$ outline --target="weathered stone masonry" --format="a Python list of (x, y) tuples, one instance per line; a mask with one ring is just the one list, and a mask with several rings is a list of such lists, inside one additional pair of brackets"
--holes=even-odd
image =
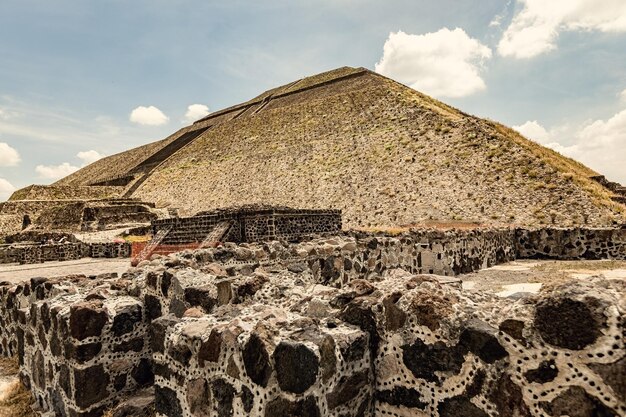
[(51, 261), (60, 261), (75, 260), (87, 257), (96, 258), (128, 258), (131, 254), (131, 245), (128, 243), (119, 243), (115, 242), (99, 243), (70, 242), (70, 243), (35, 244), (27, 245), (6, 245), (0, 246), (0, 264), (7, 263), (33, 264)]
[(172, 231), (166, 236), (162, 243), (166, 245), (171, 245), (202, 242), (211, 231), (220, 223), (226, 221), (231, 223), (221, 241), (240, 243), (273, 240), (283, 240), (290, 241), (324, 233), (339, 233), (342, 227), (341, 210), (309, 210), (273, 207), (266, 208), (254, 206), (201, 213), (192, 217), (176, 218), (152, 221), (153, 231), (155, 235), (161, 230), (172, 227)]
[(545, 228), (541, 229), (516, 229), (517, 258), (558, 259), (586, 259), (590, 260), (607, 259), (626, 259), (626, 228), (617, 229), (605, 228)]
[(242, 307), (226, 306), (216, 309), (210, 317), (165, 318), (155, 321), (159, 341), (155, 356), (156, 405), (160, 416), (216, 415), (221, 416), (441, 416), (528, 416), (595, 415), (618, 416), (626, 412), (622, 376), (626, 352), (620, 327), (625, 312), (618, 307), (623, 284), (601, 281), (561, 285), (543, 294), (513, 303), (474, 293), (464, 294), (455, 283), (426, 276), (398, 275), (376, 283), (353, 281), (343, 291), (294, 283), (280, 294), (293, 302), (269, 303), (259, 289)]
[[(354, 234), (297, 243), (227, 244), (222, 247), (178, 254), (149, 262), (120, 278), (112, 277), (35, 280), (23, 285), (0, 285), (0, 338), (3, 354), (20, 356), (22, 379), (30, 385), (42, 409), (63, 416), (98, 416), (122, 396), (154, 381), (157, 413), (162, 416), (489, 416), (622, 415), (626, 412), (622, 377), (625, 368), (623, 282), (599, 280), (565, 284), (517, 301), (500, 299), (488, 294), (461, 290), (457, 280), (422, 274), (456, 275), (515, 258), (523, 250), (537, 256), (626, 258), (624, 231), (587, 231), (575, 229), (566, 232), (530, 232), (521, 236), (511, 229), (458, 232), (418, 232), (395, 237)], [(573, 244), (569, 251), (555, 251), (546, 246), (567, 235)]]
[(152, 384), (151, 357), (142, 302), (128, 293), (133, 291), (130, 282), (111, 277), (92, 280), (81, 276), (71, 279), (59, 280), (33, 280), (28, 284), (11, 287), (1, 286), (0, 290), (6, 308), (0, 314), (5, 325), (14, 316), (7, 333), (3, 332), (2, 349), (4, 354), (17, 354), (20, 364), (22, 381), (31, 389), (39, 407), (43, 410), (52, 412), (56, 416), (79, 416), (101, 415), (122, 393), (135, 391), (139, 387)]

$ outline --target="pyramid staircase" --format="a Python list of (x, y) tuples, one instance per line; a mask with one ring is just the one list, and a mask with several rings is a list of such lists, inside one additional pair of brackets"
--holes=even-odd
[(160, 230), (156, 234), (152, 239), (141, 251), (131, 262), (131, 266), (136, 266), (143, 261), (149, 259), (152, 254), (155, 250), (173, 229), (173, 224), (172, 226), (166, 227)]
[(611, 197), (612, 200), (619, 203), (626, 204), (626, 187), (619, 183), (610, 181), (604, 176), (599, 175), (597, 176), (590, 177), (590, 179), (598, 183), (615, 194)]
[(207, 127), (186, 132), (178, 138), (142, 162), (126, 175), (134, 177), (134, 181), (124, 192), (123, 197), (128, 198), (149, 178), (152, 172), (175, 153), (191, 143), (198, 137), (211, 127)]
[(229, 232), (233, 224), (233, 220), (224, 220), (217, 224), (209, 234), (205, 238), (201, 243), (200, 248), (216, 247)]

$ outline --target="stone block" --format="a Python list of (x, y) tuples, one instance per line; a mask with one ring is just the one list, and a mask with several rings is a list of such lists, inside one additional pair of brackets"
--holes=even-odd
[[(181, 392), (177, 397), (183, 409), (194, 409), (201, 414), (211, 407), (206, 402), (209, 397), (219, 416), (237, 415), (244, 413), (254, 416), (295, 415), (323, 415), (325, 409), (332, 415), (356, 416), (363, 403), (371, 404), (373, 383), (367, 333), (348, 325), (321, 325), (305, 317), (288, 313), (282, 309), (258, 305), (226, 311), (218, 318), (211, 316), (199, 319), (185, 318), (175, 327), (170, 327), (165, 342), (165, 354), (155, 354), (156, 365), (169, 369), (156, 378), (156, 385), (165, 388), (180, 386)], [(176, 414), (164, 404), (158, 411), (168, 416)], [(185, 359), (181, 362), (181, 352), (186, 352)]]

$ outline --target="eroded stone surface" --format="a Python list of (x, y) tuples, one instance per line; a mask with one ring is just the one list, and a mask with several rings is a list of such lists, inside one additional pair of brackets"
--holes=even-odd
[[(0, 285), (0, 318), (15, 334), (15, 341), (3, 336), (3, 350), (21, 354), (23, 380), (29, 383), (41, 407), (64, 415), (92, 415), (141, 387), (155, 383), (155, 407), (162, 416), (363, 416), (510, 416), (521, 417), (593, 412), (611, 416), (624, 414), (624, 316), (624, 281), (595, 278), (544, 286), (539, 293), (518, 299), (503, 299), (492, 292), (463, 289), (460, 281), (443, 276), (414, 274), (417, 270), (445, 264), (444, 248), (428, 242), (430, 254), (419, 252), (413, 239), (369, 238), (362, 242), (349, 237), (290, 245), (274, 242), (261, 246), (231, 246), (156, 259), (122, 279), (106, 278), (97, 281), (84, 278), (33, 282), (23, 287)], [(100, 381), (77, 394), (77, 387), (91, 379)], [(87, 327), (76, 326), (78, 317), (86, 317)], [(390, 265), (411, 265), (409, 270), (393, 269)]]

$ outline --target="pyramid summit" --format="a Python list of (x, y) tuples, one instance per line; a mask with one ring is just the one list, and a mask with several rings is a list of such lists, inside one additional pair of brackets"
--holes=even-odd
[[(272, 89), (246, 102), (215, 112), (159, 141), (104, 158), (60, 180), (47, 190), (63, 190), (73, 195), (93, 194), (95, 188), (113, 198), (139, 200), (160, 207), (176, 208), (181, 215), (193, 215), (202, 211), (247, 204), (272, 204), (311, 209), (324, 208), (341, 209), (347, 227), (389, 227), (428, 221), (464, 221), (495, 223), (578, 225), (584, 224), (601, 226), (624, 222), (626, 208), (609, 188), (596, 180), (598, 173), (575, 161), (530, 141), (503, 125), (469, 115), (390, 79), (363, 68), (342, 67)], [(20, 190), (11, 198), (14, 202), (23, 198), (24, 191)], [(28, 199), (39, 199), (30, 189)]]

